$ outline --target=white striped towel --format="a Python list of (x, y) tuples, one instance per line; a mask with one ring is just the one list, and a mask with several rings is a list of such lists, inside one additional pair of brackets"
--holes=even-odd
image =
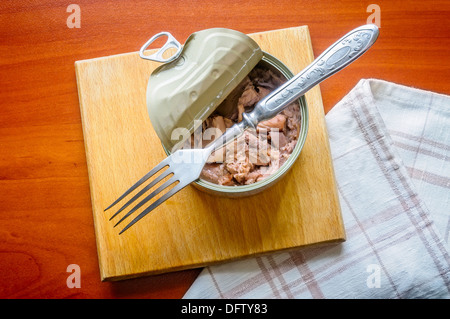
[(347, 237), (346, 242), (322, 247), (312, 247), (237, 261), (205, 268), (187, 292), (183, 298), (450, 298), (450, 258), (448, 246), (450, 223), (450, 97), (383, 81), (362, 79), (353, 90), (328, 113), (326, 117), (336, 177)]

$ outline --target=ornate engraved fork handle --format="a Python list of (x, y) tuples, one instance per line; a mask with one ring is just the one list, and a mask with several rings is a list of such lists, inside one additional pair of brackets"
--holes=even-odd
[(376, 25), (364, 25), (351, 31), (326, 50), (305, 69), (257, 104), (252, 112), (243, 114), (244, 121), (235, 125), (217, 140), (209, 144), (205, 149), (205, 157), (207, 158), (212, 151), (231, 141), (242, 133), (248, 127), (256, 127), (259, 122), (273, 117), (291, 103), (316, 85), (353, 62), (372, 46), (378, 37), (379, 31)]
[(376, 25), (364, 25), (351, 31), (326, 50), (306, 68), (300, 73), (280, 87), (274, 92), (258, 103), (254, 110), (250, 113), (244, 113), (244, 117), (246, 121), (254, 126), (259, 122), (273, 117), (296, 99), (303, 95), (314, 86), (351, 63), (358, 58), (371, 47), (378, 37), (379, 31)]

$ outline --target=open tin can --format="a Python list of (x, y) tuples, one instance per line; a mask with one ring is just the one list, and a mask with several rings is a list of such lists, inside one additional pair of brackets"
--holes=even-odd
[[(164, 63), (151, 74), (147, 89), (147, 107), (150, 119), (167, 155), (177, 150), (190, 136), (216, 109), (250, 72), (256, 65), (269, 70), (288, 80), (294, 75), (282, 62), (273, 56), (262, 51), (254, 40), (240, 32), (228, 29), (215, 28), (200, 31), (190, 35), (183, 47), (169, 32), (159, 33), (150, 39), (141, 49), (140, 54), (141, 58)], [(306, 99), (302, 96), (298, 101), (300, 108), (300, 119), (298, 136), (296, 145), (287, 159), (273, 174), (261, 180), (249, 185), (226, 186), (213, 183), (201, 178), (191, 184), (197, 188), (211, 194), (229, 197), (240, 197), (249, 196), (260, 192), (275, 184), (288, 172), (300, 154), (306, 139), (308, 128), (308, 113)], [(164, 46), (155, 53), (149, 56), (144, 53), (148, 46), (162, 35), (168, 37)], [(190, 133), (182, 138), (173, 139), (172, 132), (177, 128), (184, 128)], [(164, 52), (169, 49), (176, 49), (175, 53), (168, 57), (164, 57)]]

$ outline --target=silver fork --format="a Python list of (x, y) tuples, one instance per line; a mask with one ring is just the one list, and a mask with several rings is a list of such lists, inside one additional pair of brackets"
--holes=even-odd
[[(120, 223), (163, 191), (174, 184), (176, 185), (146, 208), (127, 225), (119, 234), (122, 233), (169, 198), (182, 189), (199, 178), (201, 172), (210, 154), (240, 135), (247, 128), (255, 128), (259, 122), (272, 118), (286, 107), (313, 87), (333, 74), (347, 66), (359, 57), (371, 47), (378, 37), (379, 31), (376, 25), (364, 25), (351, 31), (331, 46), (301, 72), (256, 104), (255, 108), (249, 113), (244, 113), (242, 121), (232, 126), (220, 137), (202, 149), (182, 149), (175, 152), (161, 162), (137, 182), (115, 201), (105, 209), (105, 211), (116, 205), (150, 178), (156, 176), (152, 181), (124, 204), (110, 219), (112, 219), (161, 181), (169, 175), (173, 175), (156, 189), (144, 198), (116, 223), (114, 227)], [(155, 174), (162, 171), (159, 175)]]

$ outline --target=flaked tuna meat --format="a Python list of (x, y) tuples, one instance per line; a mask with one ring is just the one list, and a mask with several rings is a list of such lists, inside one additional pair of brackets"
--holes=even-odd
[[(286, 162), (296, 145), (300, 128), (300, 108), (297, 102), (294, 102), (273, 118), (259, 123), (256, 130), (247, 130), (238, 138), (212, 153), (202, 171), (201, 178), (212, 183), (229, 186), (247, 185), (260, 181), (274, 173)], [(267, 69), (257, 66), (250, 73), (230, 95), (234, 98), (228, 98), (216, 109), (230, 109), (229, 115), (214, 113), (203, 122), (202, 129), (203, 133), (208, 132), (203, 138), (209, 137), (217, 138), (234, 124), (240, 122), (244, 112), (250, 112), (259, 101), (286, 81), (281, 76)], [(203, 147), (212, 141), (201, 140)]]
[(242, 121), (242, 114), (255, 106), (257, 102), (261, 99), (252, 82), (249, 82), (245, 88), (243, 93), (241, 97), (239, 98), (237, 107), (238, 113), (238, 119), (237, 117), (238, 122)]
[(284, 132), (286, 127), (286, 123), (287, 117), (283, 114), (277, 114), (276, 116), (271, 119), (264, 121), (260, 122), (257, 127), (259, 129), (269, 129), (267, 130), (273, 129), (277, 129)]

